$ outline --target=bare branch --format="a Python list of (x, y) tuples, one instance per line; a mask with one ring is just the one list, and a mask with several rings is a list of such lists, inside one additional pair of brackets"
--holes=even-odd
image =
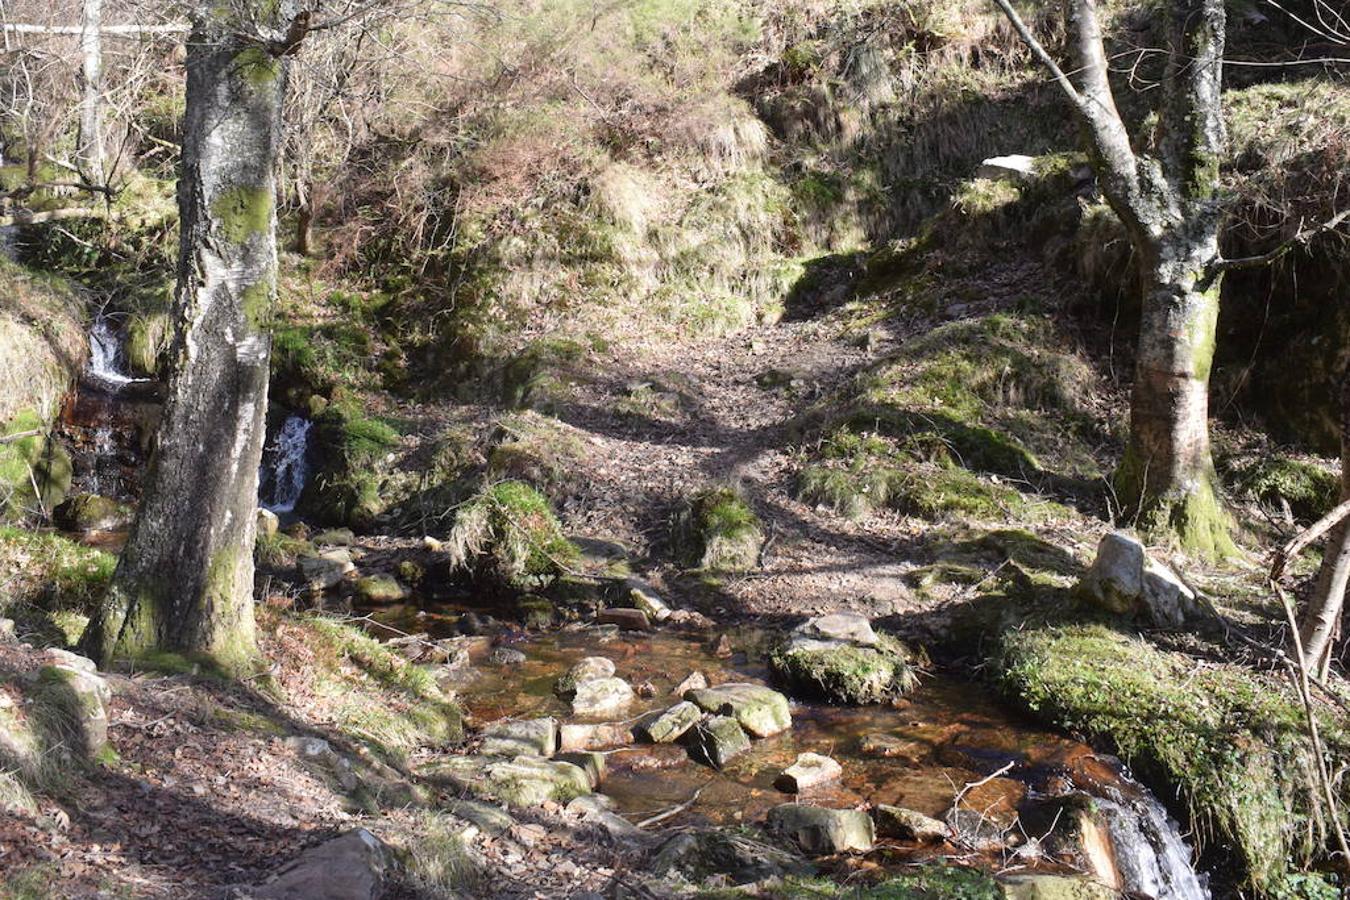
[(1003, 12), (1020, 38), (1048, 71), (1070, 99), (1081, 110), (1085, 105), (1085, 100), (1058, 64), (1034, 35), (1009, 0), (993, 0)]
[(1272, 582), (1278, 581), (1290, 561), (1295, 558), (1308, 546), (1348, 517), (1350, 517), (1350, 499), (1341, 503), (1311, 526), (1287, 543), (1276, 553), (1269, 577)]
[(1311, 228), (1301, 230), (1290, 238), (1266, 253), (1254, 256), (1232, 259), (1219, 259), (1213, 268), (1216, 273), (1242, 269), (1258, 268), (1273, 263), (1294, 249), (1307, 244), (1316, 237), (1335, 230), (1350, 217), (1350, 208), (1339, 212), (1324, 222)]

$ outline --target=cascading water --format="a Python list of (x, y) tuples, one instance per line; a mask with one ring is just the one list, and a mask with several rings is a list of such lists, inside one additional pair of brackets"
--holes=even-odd
[(303, 417), (292, 415), (285, 420), (281, 428), (265, 449), (259, 480), (260, 505), (272, 512), (280, 514), (293, 512), (305, 485), (309, 471), (307, 455), (309, 433), (313, 423)]
[(115, 393), (123, 387), (131, 383), (144, 380), (135, 378), (125, 372), (125, 355), (120, 334), (109, 317), (101, 313), (96, 316), (90, 332), (90, 359), (88, 375), (95, 383)]
[(1125, 891), (1159, 900), (1210, 900), (1210, 891), (1192, 866), (1192, 853), (1179, 832), (1178, 826), (1155, 797), (1141, 788), (1136, 796), (1116, 800), (1097, 798), (1094, 804), (1113, 845), (1116, 866)]

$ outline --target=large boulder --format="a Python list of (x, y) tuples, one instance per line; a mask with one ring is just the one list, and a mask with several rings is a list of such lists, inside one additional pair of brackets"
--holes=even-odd
[(378, 838), (365, 829), (358, 828), (311, 848), (277, 870), (266, 883), (247, 890), (246, 895), (259, 900), (378, 900), (390, 893), (395, 880), (396, 858), (392, 850)]
[(847, 809), (843, 810), (789, 803), (780, 805), (770, 810), (768, 817), (768, 826), (770, 830), (792, 840), (806, 853), (816, 855), (828, 855), (854, 850), (864, 852), (871, 850), (875, 839), (875, 831), (872, 819), (863, 811)]
[(641, 722), (634, 729), (636, 734), (644, 740), (653, 743), (669, 743), (679, 739), (702, 718), (702, 713), (697, 705), (688, 701), (682, 701), (668, 709)]
[(770, 653), (770, 662), (775, 675), (796, 692), (840, 703), (865, 704), (891, 700), (911, 690), (917, 682), (906, 648), (891, 636), (876, 633), (865, 616), (849, 613), (838, 613), (810, 619), (795, 629)]
[(792, 725), (788, 701), (784, 695), (765, 686), (748, 683), (729, 683), (699, 690), (690, 690), (684, 695), (684, 699), (692, 702), (708, 713), (735, 718), (748, 734), (756, 738), (768, 737), (786, 730)]
[(1100, 541), (1095, 561), (1077, 587), (1078, 594), (1089, 602), (1115, 614), (1141, 618), (1160, 627), (1176, 628), (1199, 616), (1201, 610), (1196, 594), (1169, 567), (1151, 558), (1141, 541), (1123, 531), (1106, 534)]

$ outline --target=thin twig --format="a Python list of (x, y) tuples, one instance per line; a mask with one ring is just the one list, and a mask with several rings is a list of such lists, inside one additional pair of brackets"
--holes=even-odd
[(714, 782), (710, 781), (695, 791), (689, 800), (671, 809), (637, 823), (636, 828), (646, 828), (673, 817), (692, 807), (706, 787)]

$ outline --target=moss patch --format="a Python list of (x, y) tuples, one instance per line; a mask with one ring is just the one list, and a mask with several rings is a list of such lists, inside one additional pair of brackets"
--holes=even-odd
[(470, 569), (478, 577), (515, 590), (529, 590), (549, 584), (567, 571), (580, 555), (579, 550), (563, 534), (561, 524), (546, 498), (531, 486), (522, 482), (509, 480), (486, 486), (459, 508), (447, 542), (454, 567)]
[(917, 678), (908, 662), (908, 652), (900, 642), (886, 635), (878, 635), (878, 644), (872, 647), (848, 646), (813, 647), (785, 644), (774, 649), (770, 656), (770, 663), (776, 675), (797, 692), (834, 701), (852, 704), (878, 703), (897, 698), (917, 686)]
[(263, 188), (250, 186), (237, 186), (221, 192), (212, 202), (211, 211), (221, 235), (228, 241), (234, 243), (243, 243), (266, 235), (271, 227), (274, 210), (274, 192)]
[(710, 571), (744, 571), (758, 566), (758, 556), (765, 537), (759, 518), (740, 495), (732, 488), (714, 488), (703, 491), (692, 498), (676, 517), (675, 538), (677, 553), (685, 565)]

